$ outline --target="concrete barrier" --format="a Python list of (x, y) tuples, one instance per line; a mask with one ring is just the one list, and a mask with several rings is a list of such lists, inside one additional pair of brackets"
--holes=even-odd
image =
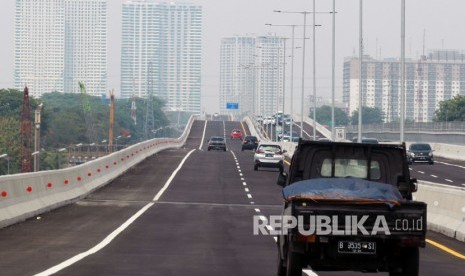
[(441, 233), (461, 241), (465, 242), (465, 188), (447, 186), (445, 185), (421, 181), (419, 184), (418, 192), (414, 194), (414, 199), (428, 204), (428, 211), (427, 216), (428, 230), (430, 230)]
[(431, 143), (431, 147), (432, 147), (434, 151), (433, 155), (449, 159), (458, 160), (465, 160), (465, 146), (456, 145), (439, 143)]
[(58, 170), (0, 176), (0, 228), (19, 222), (36, 215), (76, 201), (86, 196), (93, 191), (105, 185), (124, 173), (130, 168), (154, 154), (163, 150), (171, 148), (179, 148), (183, 146), (188, 136), (195, 117), (191, 116), (182, 135), (178, 138), (157, 138), (139, 143), (119, 151), (80, 165)]
[[(331, 139), (331, 131), (317, 122), (316, 123), (316, 131), (317, 131), (323, 135), (324, 137), (325, 138)], [(304, 116), (304, 123), (306, 123), (311, 126), (313, 126), (315, 121), (307, 116)], [(301, 116), (298, 114), (294, 114), (296, 115), (293, 115), (294, 122), (300, 121), (301, 120)], [(323, 137), (319, 137), (322, 138), (324, 138)]]

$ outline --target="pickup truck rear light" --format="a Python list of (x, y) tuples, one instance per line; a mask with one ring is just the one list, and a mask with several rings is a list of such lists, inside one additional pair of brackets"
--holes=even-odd
[(316, 236), (315, 234), (307, 236), (305, 235), (303, 235), (299, 233), (297, 233), (296, 238), (296, 240), (300, 242), (311, 243), (315, 243), (316, 241)]
[(261, 154), (265, 152), (262, 150), (256, 150), (257, 155), (258, 154)]

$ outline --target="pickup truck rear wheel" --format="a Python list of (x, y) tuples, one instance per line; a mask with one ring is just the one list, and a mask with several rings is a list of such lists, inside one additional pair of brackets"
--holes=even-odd
[(302, 254), (297, 253), (291, 251), (288, 247), (287, 258), (286, 275), (289, 276), (301, 276), (302, 274), (303, 262), (302, 258), (303, 260)]
[(417, 247), (413, 248), (407, 248), (403, 249), (403, 251), (401, 255), (401, 272), (393, 271), (388, 274), (391, 276), (418, 276), (419, 274), (419, 249), (420, 248)]

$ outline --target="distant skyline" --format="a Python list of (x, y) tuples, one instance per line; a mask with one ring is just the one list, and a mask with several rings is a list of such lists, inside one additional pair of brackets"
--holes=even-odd
[[(219, 111), (219, 70), (221, 38), (230, 36), (252, 34), (263, 35), (270, 33), (290, 37), (290, 28), (270, 27), (264, 23), (281, 24), (302, 24), (304, 16), (274, 13), (273, 10), (308, 11), (312, 10), (312, 0), (296, 0), (292, 1), (272, 0), (192, 0), (187, 2), (203, 5), (202, 105), (207, 112)], [(435, 49), (455, 49), (461, 51), (465, 48), (465, 38), (459, 34), (464, 23), (463, 14), (465, 7), (465, 0), (406, 0), (406, 56), (416, 58), (421, 54), (423, 46), (423, 31), (426, 33), (426, 50)], [(364, 0), (364, 39), (365, 53), (375, 57), (389, 57), (398, 58), (400, 54), (400, 1), (384, 0)], [(359, 0), (336, 0), (336, 15), (336, 96), (342, 98), (342, 68), (344, 58), (358, 54), (358, 22)], [(326, 98), (330, 95), (331, 83), (331, 15), (318, 13), (316, 23), (323, 26), (317, 28), (316, 42), (317, 61), (317, 96)], [(2, 27), (2, 43), (0, 47), (0, 88), (13, 88), (14, 48), (14, 26), (15, 0), (4, 1), (0, 14), (0, 20)], [(122, 0), (108, 0), (108, 89), (119, 89), (120, 81), (121, 21)], [(311, 43), (307, 43), (305, 94), (309, 96), (312, 92)], [(294, 80), (294, 91), (300, 91), (301, 50), (296, 50)], [(316, 11), (331, 11), (332, 1), (326, 0), (316, 0)], [(302, 28), (296, 30), (296, 37), (302, 37)], [(311, 33), (311, 28), (307, 28), (307, 38)], [(312, 15), (306, 20), (311, 23)], [(296, 40), (296, 46), (302, 43)]]

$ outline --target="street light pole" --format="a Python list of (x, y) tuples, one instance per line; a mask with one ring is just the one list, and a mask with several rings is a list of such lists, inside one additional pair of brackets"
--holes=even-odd
[[(36, 160), (36, 159), (39, 155), (40, 151), (34, 151), (31, 155), (34, 159), (35, 162)], [(36, 168), (36, 164), (38, 165), (38, 163), (34, 162), (34, 172), (38, 172), (37, 171), (38, 166)]]
[(118, 139), (119, 139), (123, 136), (117, 136), (115, 139), (115, 151), (118, 151)]
[(9, 154), (2, 154), (1, 156), (0, 154), (0, 159), (5, 158), (3, 159), (7, 160), (7, 174), (9, 174), (9, 167), (10, 159), (8, 155)]
[(57, 168), (60, 169), (61, 163), (61, 153), (67, 150), (65, 149), (67, 148), (62, 148), (58, 150), (57, 158), (58, 156), (57, 161), (58, 161)]
[(363, 89), (362, 88), (362, 69), (363, 61), (362, 63), (363, 57), (363, 32), (362, 25), (363, 15), (362, 17), (363, 9), (363, 0), (359, 0), (359, 9), (360, 7), (359, 16), (359, 97), (358, 128), (358, 142), (361, 143), (362, 139), (362, 98), (363, 100), (362, 93)]
[[(284, 39), (283, 52), (283, 71), (282, 98), (282, 105), (281, 124), (281, 128), (282, 134), (284, 131), (284, 125), (285, 103), (285, 82), (286, 62), (286, 42), (288, 38), (282, 38)], [(276, 137), (276, 142), (278, 142), (278, 138), (277, 127), (275, 135)]]
[(332, 21), (332, 77), (331, 75), (332, 83), (332, 99), (331, 118), (331, 140), (335, 142), (335, 23), (336, 25), (335, 16), (335, 0), (333, 0)]
[(404, 142), (404, 132), (405, 110), (405, 0), (401, 0), (401, 99), (400, 126), (400, 142)]
[(300, 132), (300, 138), (302, 138), (303, 134), (303, 121), (304, 115), (303, 117), (304, 107), (304, 97), (305, 85), (304, 87), (305, 81), (305, 53), (306, 47), (305, 43), (306, 31), (306, 18), (307, 12), (304, 12), (303, 15), (304, 15), (303, 32), (303, 52), (302, 71), (302, 81), (301, 100), (301, 113)]
[[(315, 142), (316, 138), (316, 88), (316, 43), (315, 22), (315, 13), (313, 13), (313, 64), (313, 104), (314, 102), (313, 111), (313, 122), (314, 120), (313, 129), (313, 139)], [(315, 4), (315, 0), (313, 0), (313, 11), (317, 10), (316, 9)], [(301, 136), (302, 138), (302, 134), (303, 128), (302, 130), (303, 124), (303, 120), (302, 118), (301, 125)]]
[[(34, 147), (34, 151), (39, 153), (40, 149), (40, 131), (41, 117), (41, 113), (42, 103), (37, 106), (37, 107), (35, 111), (35, 126)], [(39, 163), (40, 161), (39, 154), (35, 155), (34, 156), (34, 172), (38, 171), (39, 169)]]

